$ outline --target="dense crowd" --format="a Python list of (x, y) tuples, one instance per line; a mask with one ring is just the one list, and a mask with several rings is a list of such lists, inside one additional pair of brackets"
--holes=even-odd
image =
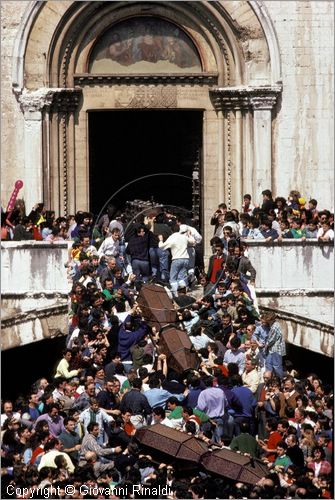
[[(38, 204), (27, 217), (19, 209), (10, 214), (2, 212), (2, 238), (18, 240), (71, 241), (67, 269), (71, 287), (69, 298), (69, 329), (63, 352), (51, 380), (41, 376), (24, 399), (2, 402), (1, 428), (2, 470), (2, 498), (332, 498), (333, 386), (317, 376), (317, 367), (302, 377), (288, 358), (281, 328), (273, 311), (260, 315), (254, 290), (257, 273), (247, 256), (248, 239), (272, 241), (288, 238), (334, 240), (333, 215), (327, 210), (317, 211), (317, 200), (305, 201), (298, 192), (292, 191), (287, 200), (281, 196), (273, 199), (270, 191), (264, 190), (262, 206), (256, 208), (247, 194), (240, 212), (221, 203), (210, 221), (213, 226), (212, 254), (205, 268), (201, 251), (203, 236), (183, 211), (151, 207), (137, 218), (128, 220), (112, 207), (93, 224), (93, 214), (81, 212), (63, 219)], [(148, 455), (136, 438), (136, 430), (156, 422), (196, 437), (213, 450), (228, 448), (266, 464), (269, 472), (254, 486), (211, 474), (200, 468), (187, 471), (172, 457), (163, 461), (153, 452)], [(186, 331), (199, 358), (199, 368), (177, 373), (168, 364), (167, 357), (157, 349), (161, 332), (149, 326), (137, 302), (142, 285), (148, 282), (162, 286), (173, 301), (178, 317), (177, 327)], [(150, 490), (133, 489), (144, 484)]]

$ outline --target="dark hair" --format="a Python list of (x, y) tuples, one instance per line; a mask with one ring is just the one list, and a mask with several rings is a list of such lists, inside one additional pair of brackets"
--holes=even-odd
[(192, 416), (194, 413), (193, 408), (191, 406), (187, 406), (183, 408), (184, 413), (186, 413), (190, 416)]
[(248, 422), (242, 422), (239, 424), (241, 432), (244, 433), (249, 433), (250, 427)]
[(316, 446), (313, 450), (313, 456), (315, 453), (315, 451), (319, 451), (321, 454), (321, 459), (324, 460), (326, 455), (325, 456), (325, 452), (323, 448), (324, 447), (318, 446)]
[(69, 416), (67, 417), (65, 417), (64, 420), (64, 426), (65, 426), (70, 422), (75, 422), (75, 419), (73, 417)]
[(282, 440), (283, 441), (279, 441), (276, 446), (279, 447), (283, 448), (283, 449), (287, 450), (287, 446), (286, 442)]
[(251, 195), (249, 194), (245, 194), (243, 197), (243, 199), (249, 199), (250, 202), (251, 200)]
[(259, 226), (259, 222), (257, 218), (253, 216), (249, 218), (249, 222), (252, 226), (254, 228), (258, 228)]
[(231, 339), (230, 344), (232, 348), (237, 349), (239, 348), (241, 344), (241, 340), (237, 337), (235, 337)]
[(149, 385), (150, 389), (159, 388), (160, 386), (160, 381), (158, 377), (157, 377), (155, 373), (153, 377), (152, 375), (149, 380)]
[(94, 428), (98, 426), (99, 428), (99, 424), (95, 422), (90, 422), (87, 427), (87, 432), (90, 433), (92, 432)]
[(198, 388), (200, 385), (200, 379), (197, 377), (193, 375), (189, 378), (189, 385), (194, 388)]
[(295, 411), (293, 407), (289, 406), (288, 405), (285, 409), (285, 413), (286, 417), (291, 418), (293, 418), (295, 414)]
[(138, 370), (138, 375), (140, 379), (141, 377), (141, 380), (145, 379), (148, 375), (148, 369), (145, 367), (140, 367)]
[(278, 425), (277, 420), (276, 418), (268, 418), (266, 422), (268, 426), (271, 430), (272, 431), (278, 430), (277, 429)]
[(140, 378), (135, 378), (132, 383), (132, 387), (136, 389), (141, 389), (142, 387), (142, 379)]
[(166, 413), (163, 407), (157, 407), (153, 409), (153, 413), (158, 416), (159, 416), (163, 419), (165, 419), (166, 415)]
[[(230, 211), (226, 213), (225, 218), (225, 223), (228, 222), (235, 222), (236, 218), (235, 219), (235, 214), (231, 211)], [(226, 229), (226, 226), (223, 228)]]
[(238, 386), (242, 386), (243, 384), (241, 376), (238, 374), (231, 376), (231, 383), (233, 387)]
[(56, 438), (51, 438), (44, 446), (44, 452), (46, 453), (48, 451), (53, 449), (59, 442), (60, 441)]
[(281, 418), (278, 422), (278, 424), (281, 424), (284, 428), (288, 429), (289, 425), (289, 423), (287, 419), (283, 418)]
[(262, 224), (270, 228), (272, 227), (272, 221), (271, 221), (268, 219), (263, 219), (262, 222)]
[(64, 456), (60, 454), (56, 456), (55, 455), (54, 462), (55, 464), (58, 469), (61, 468), (64, 464), (65, 463), (66, 465), (66, 461)]
[(189, 488), (198, 498), (200, 498), (204, 497), (206, 489), (204, 484), (202, 483), (193, 483), (195, 484), (191, 484)]
[(179, 404), (179, 400), (174, 396), (172, 396), (168, 398), (167, 403), (174, 404), (178, 406)]
[(185, 428), (186, 432), (188, 432), (192, 434), (195, 434), (196, 432), (196, 424), (195, 422), (190, 420), (186, 423)]
[[(210, 244), (211, 246), (215, 246), (217, 244), (221, 244), (222, 242), (220, 238), (215, 236), (212, 239), (211, 237)], [(202, 275), (205, 277), (206, 277), (206, 275)]]
[(227, 364), (228, 372), (228, 373), (230, 377), (237, 376), (239, 373), (239, 368), (237, 364), (232, 362), (231, 362)]

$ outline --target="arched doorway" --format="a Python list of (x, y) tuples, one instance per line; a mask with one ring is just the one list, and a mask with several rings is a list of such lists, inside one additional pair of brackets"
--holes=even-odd
[(162, 113), (166, 111), (180, 113), (193, 111), (202, 116), (202, 199), (203, 229), (206, 242), (211, 231), (208, 221), (218, 202), (225, 201), (230, 206), (240, 206), (243, 191), (255, 195), (272, 184), (271, 162), (272, 110), (281, 91), (279, 52), (274, 31), (264, 10), (255, 3), (239, 3), (202, 2), (86, 2), (58, 3), (56, 10), (51, 2), (35, 3), (22, 29), (21, 40), (17, 47), (22, 74), (15, 74), (16, 93), (24, 112), (26, 139), (25, 172), (36, 170), (34, 181), (26, 174), (26, 180), (32, 199), (42, 198), (59, 213), (69, 213), (90, 207), (92, 192), (90, 180), (90, 142), (89, 123), (94, 113), (133, 113), (143, 111)]

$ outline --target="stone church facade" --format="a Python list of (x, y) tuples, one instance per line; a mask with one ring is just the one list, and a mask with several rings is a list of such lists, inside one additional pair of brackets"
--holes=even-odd
[(303, 196), (318, 198), (321, 208), (333, 208), (333, 3), (315, 1), (248, 1), (124, 2), (112, 1), (81, 2), (61, 0), (40, 2), (3, 1), (1, 5), (2, 21), (2, 170), (1, 182), (2, 206), (6, 206), (16, 179), (23, 179), (24, 185), (22, 193), (28, 212), (36, 202), (43, 200), (57, 214), (69, 214), (90, 208), (90, 180), (88, 118), (90, 110), (199, 110), (202, 114), (201, 192), (205, 239), (209, 239), (213, 229), (206, 224), (217, 204), (224, 201), (228, 206), (240, 208), (243, 194), (249, 192), (256, 203), (260, 202), (262, 189), (271, 189), (275, 195), (287, 196), (291, 189), (299, 189)]

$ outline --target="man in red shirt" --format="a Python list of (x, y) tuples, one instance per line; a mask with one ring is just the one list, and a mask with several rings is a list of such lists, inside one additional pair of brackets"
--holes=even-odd
[(209, 262), (207, 276), (211, 283), (215, 284), (222, 273), (223, 275), (223, 267), (225, 260), (223, 253), (223, 243), (216, 243), (214, 248), (215, 254), (210, 257)]
[(259, 439), (258, 442), (261, 447), (265, 453), (265, 459), (270, 462), (274, 462), (276, 458), (276, 452), (277, 444), (282, 440), (282, 436), (277, 430), (278, 425), (276, 419), (272, 418), (267, 420), (266, 425), (266, 430), (269, 434), (268, 439), (264, 441)]
[(121, 416), (123, 421), (123, 428), (127, 435), (131, 437), (132, 436), (134, 435), (136, 430), (130, 419), (131, 419), (132, 415), (132, 412), (128, 409), (126, 409), (122, 414)]

